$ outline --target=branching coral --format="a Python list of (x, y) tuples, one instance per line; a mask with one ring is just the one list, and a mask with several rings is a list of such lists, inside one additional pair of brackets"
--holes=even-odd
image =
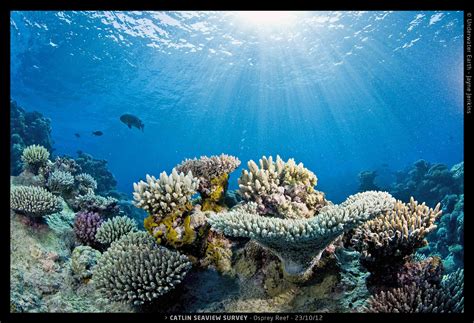
[(181, 282), (192, 265), (185, 256), (155, 244), (153, 238), (144, 232), (133, 232), (112, 243), (111, 247), (103, 254), (96, 268), (93, 276), (97, 289), (110, 300), (130, 303), (136, 305), (141, 305), (151, 301), (168, 292)]
[(71, 175), (71, 173), (63, 171), (56, 170), (50, 174), (47, 182), (47, 186), (49, 190), (53, 193), (60, 194), (64, 194), (64, 193), (69, 191), (73, 188), (74, 182), (74, 176)]
[(414, 282), (408, 285), (402, 287), (380, 292), (369, 299), (366, 309), (367, 312), (413, 313), (459, 313), (464, 312), (464, 298), (463, 294), (464, 284), (464, 269), (460, 269), (455, 272), (444, 277), (439, 286), (426, 281)]
[(23, 163), (24, 169), (28, 170), (35, 174), (37, 174), (40, 168), (44, 166), (48, 163), (50, 154), (48, 150), (42, 146), (38, 145), (30, 145), (24, 149), (22, 154), (21, 159)]
[(91, 193), (86, 194), (78, 196), (70, 203), (74, 210), (88, 211), (100, 213), (101, 215), (108, 216), (118, 213), (119, 211), (118, 203), (117, 199), (110, 197), (105, 197)]
[(10, 197), (10, 208), (18, 213), (27, 215), (31, 217), (40, 217), (58, 212), (62, 210), (62, 204), (61, 199), (55, 196), (44, 188), (31, 186), (15, 186), (11, 188)]
[(223, 201), (228, 184), (228, 180), (229, 174), (235, 170), (241, 163), (239, 159), (233, 156), (222, 154), (221, 155), (208, 157), (206, 156), (202, 156), (198, 159), (187, 159), (177, 166), (176, 167), (176, 171), (186, 173), (191, 172), (193, 176), (199, 179), (198, 191), (201, 195), (202, 199), (202, 210), (205, 211), (209, 210), (220, 211), (222, 208)]
[(398, 200), (391, 211), (387, 212), (376, 218), (365, 223), (359, 227), (355, 228), (353, 233), (346, 236), (346, 244), (361, 253), (361, 264), (373, 273), (379, 273), (384, 276), (390, 271), (396, 271), (399, 267), (405, 263), (407, 257), (426, 244), (425, 236), (436, 228), (435, 221), (441, 213), (439, 203), (434, 210), (423, 204), (418, 204), (412, 197), (407, 205)]
[(341, 234), (366, 221), (382, 213), (393, 209), (395, 201), (390, 194), (383, 192), (368, 191), (350, 196), (346, 201), (339, 205), (329, 205), (321, 209), (317, 215), (309, 219), (283, 219), (259, 215), (258, 213), (250, 213), (244, 209), (238, 208), (225, 213), (209, 215), (209, 222), (214, 229), (231, 236), (246, 237), (254, 239), (262, 245), (273, 251), (283, 262), (286, 272), (291, 275), (301, 275), (308, 271), (319, 259), (325, 248)]
[(173, 247), (179, 247), (193, 243), (197, 235), (191, 225), (190, 212), (192, 209), (191, 197), (196, 191), (199, 180), (190, 174), (179, 173), (174, 169), (169, 176), (165, 172), (161, 173), (158, 180), (153, 176), (146, 175), (147, 182), (134, 183), (134, 197), (136, 206), (145, 210), (149, 213), (149, 217), (145, 218), (144, 224), (145, 228), (156, 238), (158, 243), (164, 243)]
[(272, 157), (267, 158), (264, 156), (259, 162), (259, 166), (252, 160), (248, 162), (248, 166), (249, 170), (243, 170), (242, 174), (238, 181), (239, 185), (239, 191), (244, 200), (256, 202), (258, 206), (258, 213), (265, 214), (286, 218), (300, 219), (313, 217), (318, 210), (327, 204), (323, 193), (315, 190), (314, 187), (317, 183), (317, 179), (316, 175), (304, 167), (302, 163), (296, 164), (294, 159), (290, 159), (285, 163), (278, 155), (275, 162)]
[(114, 190), (117, 184), (116, 180), (112, 174), (107, 167), (107, 160), (102, 160), (94, 159), (92, 156), (81, 151), (78, 151), (78, 156), (76, 159), (77, 164), (81, 167), (82, 171), (91, 175), (97, 182), (97, 194), (104, 195), (108, 195), (110, 191)]
[(100, 252), (88, 246), (79, 246), (73, 249), (70, 261), (70, 268), (73, 276), (76, 280), (87, 283), (92, 277), (93, 271), (99, 260), (101, 256)]
[(100, 245), (96, 238), (96, 234), (98, 229), (103, 222), (103, 218), (97, 213), (91, 212), (78, 212), (76, 216), (74, 224), (74, 231), (78, 240), (85, 245), (94, 246)]
[(95, 236), (97, 241), (104, 245), (110, 245), (114, 241), (118, 240), (123, 236), (131, 232), (138, 230), (136, 222), (126, 216), (119, 216), (109, 219), (100, 225)]
[(86, 173), (82, 173), (75, 176), (75, 179), (77, 183), (79, 192), (80, 194), (84, 194), (93, 193), (97, 188), (97, 181), (90, 175)]
[(134, 182), (134, 197), (136, 206), (145, 210), (151, 214), (168, 214), (177, 210), (182, 211), (188, 210), (191, 203), (191, 197), (196, 191), (197, 185), (199, 181), (190, 172), (186, 175), (183, 173), (178, 173), (175, 168), (169, 176), (163, 171), (158, 180), (153, 176), (146, 175), (147, 182), (141, 181), (138, 184)]

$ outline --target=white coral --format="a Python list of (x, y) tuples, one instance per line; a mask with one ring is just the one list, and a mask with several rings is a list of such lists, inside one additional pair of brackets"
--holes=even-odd
[(169, 176), (163, 171), (158, 180), (154, 176), (146, 175), (146, 182), (142, 181), (138, 183), (134, 183), (134, 191), (133, 195), (135, 200), (134, 204), (139, 207), (154, 215), (159, 214), (163, 215), (172, 212), (176, 207), (181, 208), (191, 201), (192, 194), (195, 194), (199, 180), (193, 176), (190, 171), (188, 174), (178, 173), (174, 168)]
[(345, 202), (339, 205), (330, 205), (323, 207), (315, 217), (308, 219), (285, 219), (263, 216), (256, 213), (247, 213), (244, 208), (236, 208), (228, 212), (210, 215), (208, 222), (210, 223), (213, 229), (230, 236), (247, 237), (254, 239), (262, 245), (273, 251), (282, 261), (288, 274), (295, 275), (302, 275), (318, 261), (324, 249), (342, 233), (382, 213), (393, 209), (395, 200), (391, 195), (385, 192), (368, 191), (350, 196)]

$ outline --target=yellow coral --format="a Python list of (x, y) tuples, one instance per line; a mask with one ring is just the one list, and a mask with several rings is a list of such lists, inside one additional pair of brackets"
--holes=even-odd
[(230, 248), (229, 241), (227, 241), (225, 237), (216, 236), (216, 237), (211, 238), (207, 245), (204, 262), (207, 265), (213, 265), (219, 272), (224, 273), (231, 271), (231, 264), (232, 252)]
[(225, 173), (220, 176), (211, 179), (211, 193), (208, 195), (202, 197), (203, 200), (202, 205), (202, 211), (210, 211), (219, 212), (223, 210), (222, 202), (228, 185), (228, 181), (229, 175)]

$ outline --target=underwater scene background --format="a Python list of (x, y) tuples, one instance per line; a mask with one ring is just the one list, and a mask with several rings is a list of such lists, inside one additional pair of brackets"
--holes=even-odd
[[(13, 11), (10, 18), (11, 54), (11, 301), (11, 312), (464, 312), (464, 268), (463, 13), (451, 11), (283, 12), (179, 12)], [(407, 294), (419, 300), (407, 302)]]

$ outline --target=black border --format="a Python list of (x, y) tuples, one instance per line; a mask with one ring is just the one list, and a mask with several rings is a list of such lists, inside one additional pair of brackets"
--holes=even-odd
[[(431, 0), (396, 1), (388, 0), (359, 1), (355, 3), (345, 3), (333, 0), (325, 3), (307, 0), (294, 0), (286, 2), (274, 3), (270, 6), (262, 2), (242, 0), (231, 3), (223, 1), (195, 1), (189, 0), (149, 1), (134, 1), (133, 3), (122, 0), (98, 0), (44, 1), (11, 1), (1, 10), (0, 23), (0, 31), (2, 35), (2, 67), (1, 98), (3, 102), (1, 110), (1, 131), (2, 156), (0, 160), (3, 164), (1, 194), (3, 211), (0, 217), (1, 224), (0, 245), (2, 256), (0, 266), (2, 275), (0, 281), (0, 323), (9, 322), (67, 321), (96, 321), (102, 320), (115, 322), (148, 321), (172, 321), (172, 314), (117, 314), (113, 313), (87, 314), (82, 313), (72, 314), (39, 313), (35, 314), (10, 313), (9, 257), (10, 252), (9, 229), (9, 202), (8, 198), (10, 185), (9, 164), (10, 117), (9, 108), (10, 88), (10, 11), (21, 10), (321, 10), (395, 10), (399, 11), (414, 10), (464, 10), (464, 112), (464, 152), (466, 152), (472, 114), (467, 112), (467, 100), (466, 91), (468, 87), (467, 76), (472, 75), (472, 70), (467, 68), (466, 61), (468, 43), (467, 34), (467, 16), (473, 12), (468, 10), (466, 1), (456, 0), (435, 1)], [(382, 322), (386, 321), (405, 322), (428, 320), (432, 322), (465, 321), (474, 322), (473, 310), (470, 306), (471, 299), (470, 276), (465, 274), (465, 314), (366, 314), (344, 313), (320, 313), (323, 322), (345, 321), (350, 322)], [(261, 318), (271, 316), (275, 320), (275, 314), (235, 313), (215, 313), (219, 315), (240, 314), (248, 315), (248, 321), (257, 321)], [(469, 164), (469, 154), (464, 153), (465, 163)], [(468, 229), (471, 222), (469, 214), (466, 220)], [(470, 267), (469, 263), (465, 261), (465, 272)], [(470, 202), (468, 197), (466, 209), (470, 209)], [(470, 182), (465, 176), (465, 184)], [(201, 320), (205, 314), (199, 314)], [(468, 234), (467, 241), (472, 238)], [(471, 173), (468, 169), (466, 176)], [(467, 249), (469, 255), (470, 245)], [(195, 313), (190, 313), (194, 318)]]

